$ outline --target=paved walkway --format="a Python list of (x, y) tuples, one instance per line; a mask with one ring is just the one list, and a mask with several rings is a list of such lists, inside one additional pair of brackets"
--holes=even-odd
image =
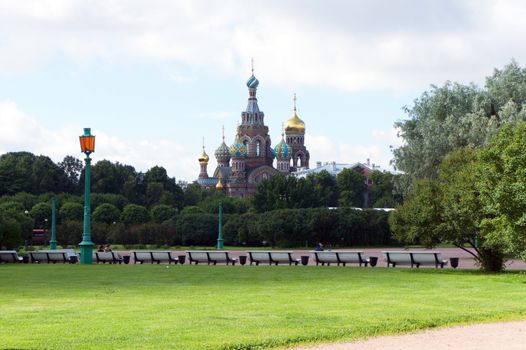
[(491, 323), (431, 330), (398, 336), (384, 336), (346, 343), (322, 345), (307, 347), (290, 348), (296, 350), (416, 350), (420, 350), (424, 349), (435, 350), (452, 350), (456, 349), (467, 350), (522, 350), (526, 349), (526, 320), (520, 321), (497, 323)]

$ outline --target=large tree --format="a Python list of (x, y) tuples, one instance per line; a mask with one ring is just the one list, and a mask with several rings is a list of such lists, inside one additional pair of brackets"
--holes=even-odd
[(485, 88), (480, 88), (474, 85), (465, 85), (448, 82), (441, 87), (433, 86), (416, 99), (412, 107), (405, 107), (404, 110), (409, 118), (398, 122), (394, 125), (399, 129), (399, 134), (405, 141), (403, 146), (393, 150), (395, 167), (405, 173), (397, 180), (398, 190), (405, 194), (411, 187), (415, 180), (425, 178), (434, 179), (438, 178), (438, 166), (445, 155), (457, 148), (466, 147), (480, 147), (486, 144), (502, 125), (525, 119), (526, 113), (526, 70), (520, 68), (516, 62), (512, 62), (501, 70), (496, 70), (486, 81)]
[(347, 168), (338, 173), (336, 178), (339, 194), (339, 206), (358, 207), (364, 207), (364, 195), (366, 188), (365, 177), (356, 171), (352, 169)]
[(390, 217), (390, 225), (396, 239), (409, 243), (419, 243), (429, 247), (442, 243), (453, 244), (471, 254), (484, 270), (491, 271), (498, 271), (502, 270), (504, 254), (501, 243), (488, 239), (487, 234), (480, 228), (485, 217), (483, 208), (476, 186), (478, 177), (476, 171), (478, 165), (476, 152), (472, 149), (458, 149), (445, 157), (441, 163), (437, 180), (424, 179), (417, 181), (405, 201)]
[(495, 244), (503, 243), (508, 252), (515, 255), (519, 255), (526, 261), (526, 123), (521, 123), (517, 126), (506, 126), (486, 149), (482, 150), (480, 164), (477, 174), (478, 178), (477, 186), (487, 217), (483, 221), (482, 229), (487, 233), (489, 240)]

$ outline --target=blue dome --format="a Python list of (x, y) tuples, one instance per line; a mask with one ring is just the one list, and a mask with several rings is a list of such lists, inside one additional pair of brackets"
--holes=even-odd
[(291, 157), (291, 153), (292, 149), (290, 145), (289, 145), (282, 139), (280, 143), (278, 144), (274, 150), (277, 159), (280, 160), (289, 160)]
[(247, 83), (247, 87), (252, 88), (257, 88), (259, 84), (259, 82), (255, 76), (253, 75), (248, 79)]

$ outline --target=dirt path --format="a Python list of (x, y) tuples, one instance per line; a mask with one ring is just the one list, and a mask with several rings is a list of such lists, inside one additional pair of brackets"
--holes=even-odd
[(385, 350), (451, 350), (455, 349), (470, 350), (522, 350), (526, 349), (526, 320), (509, 322), (480, 324), (467, 326), (462, 326), (432, 330), (398, 336), (386, 336), (373, 338), (347, 343), (291, 348), (295, 350)]

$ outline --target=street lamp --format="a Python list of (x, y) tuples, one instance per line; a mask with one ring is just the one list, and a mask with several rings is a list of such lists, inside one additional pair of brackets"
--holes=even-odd
[(56, 199), (54, 196), (51, 201), (52, 207), (52, 223), (51, 232), (50, 249), (52, 250), (56, 250), (57, 246), (56, 233)]
[(95, 148), (95, 136), (91, 135), (91, 128), (84, 128), (84, 135), (79, 137), (81, 149), (82, 152), (86, 154), (85, 181), (85, 192), (84, 215), (84, 221), (82, 242), (80, 244), (80, 264), (92, 264), (92, 255), (94, 243), (91, 241), (90, 224), (90, 189), (91, 167), (91, 161), (90, 154), (94, 152)]
[(221, 201), (219, 204), (219, 221), (218, 230), (217, 249), (219, 250), (223, 249), (223, 245), (222, 228), (223, 210), (223, 206)]

